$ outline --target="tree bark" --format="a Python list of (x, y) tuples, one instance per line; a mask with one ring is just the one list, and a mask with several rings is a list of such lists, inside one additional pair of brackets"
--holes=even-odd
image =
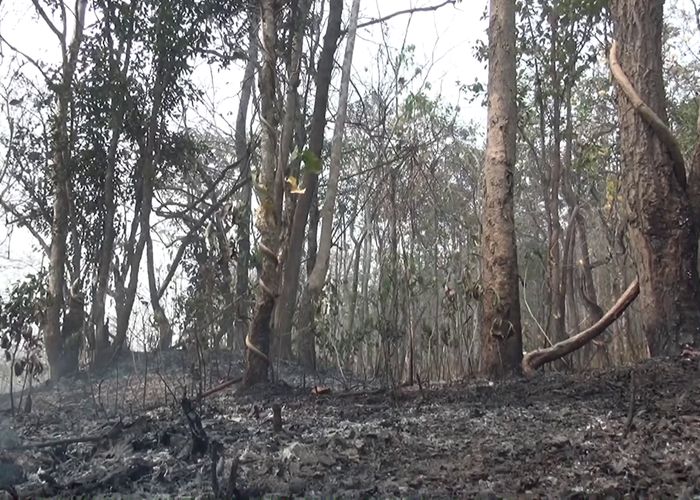
[(484, 339), (481, 366), (483, 372), (499, 377), (519, 370), (522, 357), (522, 344), (513, 200), (513, 170), (515, 166), (517, 113), (516, 105), (515, 22), (515, 0), (490, 0), (489, 46), (488, 123), (485, 172), (485, 190), (482, 239), (483, 265), (482, 273), (484, 314), (482, 335)]
[(664, 123), (666, 117), (662, 54), (663, 0), (614, 0), (611, 7), (617, 44), (613, 43), (610, 53), (611, 70), (619, 87), (618, 100), (624, 185), (624, 197), (629, 219), (629, 232), (633, 256), (640, 285), (640, 311), (643, 329), (651, 356), (680, 354), (684, 344), (697, 345), (700, 338), (700, 283), (698, 277), (697, 260), (698, 244), (696, 223), (693, 219), (683, 158), (676, 141)]

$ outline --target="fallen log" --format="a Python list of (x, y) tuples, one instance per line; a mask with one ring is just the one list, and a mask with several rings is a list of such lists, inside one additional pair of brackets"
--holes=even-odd
[(613, 306), (605, 313), (601, 319), (591, 326), (583, 331), (567, 339), (549, 347), (530, 352), (525, 355), (522, 362), (522, 370), (524, 375), (529, 378), (533, 377), (537, 369), (546, 364), (561, 358), (577, 350), (598, 336), (621, 315), (639, 294), (639, 282), (636, 278), (629, 286)]

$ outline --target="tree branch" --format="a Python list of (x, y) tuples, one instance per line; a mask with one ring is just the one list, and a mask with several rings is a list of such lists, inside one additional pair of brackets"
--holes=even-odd
[(65, 34), (62, 33), (50, 19), (44, 10), (40, 5), (38, 0), (31, 0), (37, 12), (51, 30), (56, 36), (63, 47), (65, 47)]
[(534, 376), (536, 370), (543, 365), (561, 358), (566, 355), (570, 354), (598, 336), (621, 315), (639, 294), (639, 280), (635, 279), (613, 306), (602, 318), (593, 325), (576, 335), (558, 343), (548, 348), (536, 350), (525, 355), (522, 362), (522, 367), (524, 375), (529, 378)]
[[(428, 12), (437, 10), (446, 5), (454, 5), (457, 0), (445, 0), (444, 2), (432, 6), (422, 7), (418, 7), (395, 12), (391, 14), (364, 22), (357, 25), (357, 29), (384, 22), (401, 15), (412, 14), (419, 12)], [(343, 34), (347, 32), (343, 30)]]
[(41, 74), (50, 88), (52, 85), (52, 81), (49, 76), (44, 70), (38, 62), (30, 56), (13, 45), (9, 42), (0, 34), (0, 41), (6, 45), (12, 50), (23, 57), (37, 69)]
[(669, 128), (663, 122), (659, 117), (641, 98), (624, 72), (617, 58), (617, 42), (613, 41), (610, 49), (609, 62), (612, 74), (615, 80), (618, 84), (625, 95), (629, 100), (632, 106), (652, 129), (668, 150), (673, 164), (674, 175), (681, 186), (685, 189), (687, 188), (687, 181), (686, 177), (684, 159), (679, 145)]

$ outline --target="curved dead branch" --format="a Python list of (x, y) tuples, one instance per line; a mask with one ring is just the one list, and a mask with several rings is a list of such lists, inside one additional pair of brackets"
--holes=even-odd
[(574, 336), (547, 348), (537, 350), (526, 354), (523, 359), (522, 364), (523, 374), (530, 379), (535, 373), (538, 368), (547, 363), (554, 361), (578, 349), (598, 336), (623, 313), (639, 294), (639, 280), (635, 279), (612, 307), (605, 314), (602, 318), (590, 327)]
[(617, 42), (613, 41), (610, 49), (609, 60), (612, 75), (624, 94), (629, 100), (635, 110), (642, 118), (654, 131), (659, 138), (666, 146), (672, 159), (674, 172), (677, 179), (681, 186), (685, 189), (687, 185), (684, 160), (679, 144), (670, 130), (658, 116), (641, 98), (624, 72), (617, 58)]

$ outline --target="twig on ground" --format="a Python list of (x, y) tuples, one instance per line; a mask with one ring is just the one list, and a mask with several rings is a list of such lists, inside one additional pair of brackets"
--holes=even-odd
[(635, 413), (636, 393), (636, 383), (633, 369), (630, 372), (630, 396), (627, 417), (625, 428), (623, 435), (623, 439), (626, 439), (629, 434), (631, 430)]

